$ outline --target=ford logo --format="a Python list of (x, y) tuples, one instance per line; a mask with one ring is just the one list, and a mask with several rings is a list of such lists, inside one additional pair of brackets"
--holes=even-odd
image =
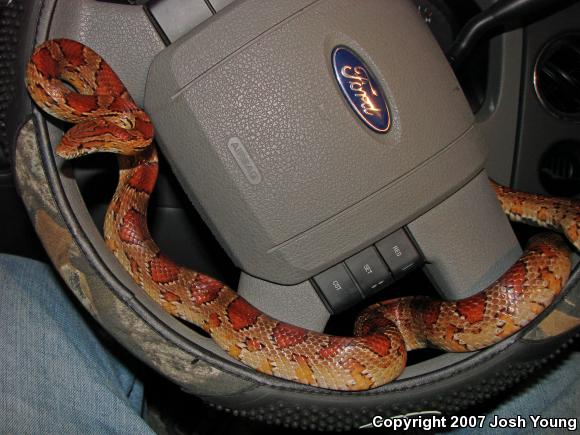
[(368, 127), (377, 132), (382, 133), (387, 133), (391, 123), (389, 111), (386, 100), (376, 80), (370, 70), (354, 52), (345, 47), (337, 47), (333, 50), (332, 57), (333, 69), (338, 83), (343, 94), (353, 110)]

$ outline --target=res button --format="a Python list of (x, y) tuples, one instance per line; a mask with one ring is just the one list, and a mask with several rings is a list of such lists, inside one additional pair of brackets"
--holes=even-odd
[(346, 309), (362, 300), (362, 296), (358, 289), (356, 284), (350, 276), (345, 265), (341, 263), (314, 277), (314, 282), (322, 294), (332, 312), (336, 314)]
[(376, 244), (377, 249), (393, 273), (395, 278), (399, 278), (422, 263), (422, 258), (406, 233), (404, 229), (400, 229), (387, 237)]
[(390, 272), (382, 260), (374, 247), (370, 247), (346, 260), (345, 262), (348, 268), (354, 277), (365, 297), (370, 296), (390, 284), (393, 280)]

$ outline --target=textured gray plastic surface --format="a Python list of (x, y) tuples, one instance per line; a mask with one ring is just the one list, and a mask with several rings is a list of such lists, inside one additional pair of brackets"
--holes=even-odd
[(215, 10), (218, 11), (219, 11), (228, 5), (232, 3), (233, 3), (234, 0), (210, 0), (210, 3)]
[(500, 207), (486, 174), (482, 172), (479, 176), (454, 195), (407, 226), (426, 259), (425, 270), (444, 298), (453, 300), (465, 298), (477, 293), (495, 280), (513, 264), (520, 256), (522, 251), (507, 219)]
[(151, 0), (147, 5), (151, 13), (169, 40), (172, 42), (176, 40), (187, 33), (196, 26), (200, 24), (212, 16), (212, 12), (204, 0)]
[(103, 56), (119, 76), (136, 102), (142, 105), (148, 68), (155, 55), (165, 47), (161, 38), (147, 17), (143, 7), (101, 2), (90, 0), (75, 0), (74, 5), (68, 1), (60, 1), (56, 2), (50, 30), (49, 38), (69, 38), (82, 42)]
[(256, 307), (274, 318), (308, 329), (322, 332), (330, 316), (329, 312), (309, 281), (293, 286), (282, 286), (270, 283), (242, 273), (240, 279), (237, 292)]
[[(380, 239), (457, 190), (481, 168), (484, 156), (479, 137), (470, 130), (474, 118), (442, 52), (410, 1), (302, 1), (269, 3), (266, 9), (261, 1), (237, 1), (159, 54), (151, 66), (144, 105), (154, 120), (162, 148), (189, 195), (238, 265), (252, 275), (281, 284), (296, 284)], [(356, 51), (375, 74), (389, 102), (394, 124), (387, 135), (379, 135), (366, 128), (349, 108), (332, 75), (331, 52), (338, 45), (345, 45)], [(237, 164), (240, 154), (247, 164)], [(239, 149), (232, 155), (232, 143)]]
[(481, 134), (485, 139), (488, 146), (488, 155), (486, 163), (486, 170), (491, 178), (501, 184), (510, 185), (518, 132), (518, 125), (520, 90), (521, 75), (523, 52), (523, 30), (519, 29), (498, 36), (490, 41), (490, 64), (488, 76), (487, 97), (482, 108), (476, 115), (476, 122)]

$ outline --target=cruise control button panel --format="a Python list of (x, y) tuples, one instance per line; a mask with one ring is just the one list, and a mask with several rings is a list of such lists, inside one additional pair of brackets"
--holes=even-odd
[(370, 247), (346, 260), (345, 263), (359, 287), (364, 297), (370, 296), (393, 282), (392, 275), (374, 247)]
[(422, 257), (404, 229), (400, 229), (372, 246), (356, 254), (313, 278), (314, 283), (323, 301), (333, 314), (337, 314), (356, 304), (386, 287), (394, 281), (422, 264)]
[(400, 229), (387, 237), (376, 244), (377, 249), (389, 267), (395, 278), (399, 278), (422, 263), (421, 256), (415, 247), (404, 229)]
[(354, 305), (363, 299), (361, 294), (356, 284), (349, 274), (345, 265), (341, 263), (314, 277), (314, 282), (322, 294), (323, 298), (332, 312), (336, 314)]

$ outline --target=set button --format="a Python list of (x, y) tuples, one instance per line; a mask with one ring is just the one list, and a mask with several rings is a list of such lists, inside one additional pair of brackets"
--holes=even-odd
[(393, 282), (392, 276), (389, 270), (380, 257), (374, 247), (370, 247), (346, 260), (345, 263), (355, 279), (364, 297), (370, 296)]

